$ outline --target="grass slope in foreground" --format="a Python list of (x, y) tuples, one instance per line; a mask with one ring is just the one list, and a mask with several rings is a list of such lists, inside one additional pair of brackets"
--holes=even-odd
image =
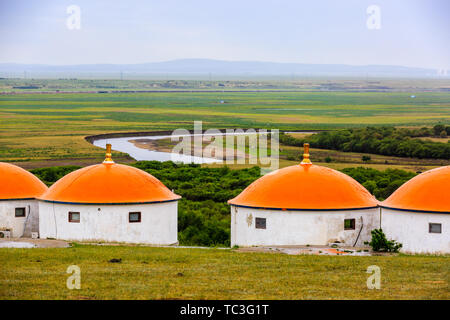
[[(237, 252), (233, 250), (114, 246), (76, 245), (72, 248), (54, 249), (0, 249), (0, 258), (2, 265), (0, 272), (0, 299), (278, 299), (450, 299), (448, 288), (448, 256), (383, 256), (361, 257), (325, 256), (294, 256), (282, 254)], [(81, 290), (70, 290), (65, 286), (68, 276), (66, 272), (67, 266), (76, 264), (81, 268)], [(367, 290), (366, 281), (369, 275), (365, 272), (370, 264), (381, 267), (381, 290)], [(111, 258), (122, 258), (122, 263), (108, 263)]]

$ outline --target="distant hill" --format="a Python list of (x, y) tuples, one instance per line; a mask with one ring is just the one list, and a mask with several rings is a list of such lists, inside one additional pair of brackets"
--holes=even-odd
[(66, 75), (75, 76), (109, 74), (132, 74), (141, 76), (150, 75), (185, 75), (190, 76), (201, 75), (205, 78), (211, 75), (238, 76), (250, 77), (263, 76), (306, 77), (310, 76), (315, 77), (327, 76), (344, 77), (403, 77), (407, 78), (438, 77), (437, 71), (433, 69), (415, 68), (400, 66), (378, 65), (367, 65), (361, 66), (337, 64), (316, 64), (284, 63), (249, 61), (228, 61), (205, 59), (182, 59), (162, 62), (135, 64), (92, 64), (70, 65), (51, 65), (6, 63), (0, 64), (0, 76), (20, 76), (33, 75), (62, 76)]

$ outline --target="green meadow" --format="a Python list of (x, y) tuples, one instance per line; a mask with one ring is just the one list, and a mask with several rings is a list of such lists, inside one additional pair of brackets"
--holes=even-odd
[[(261, 128), (287, 130), (317, 130), (369, 126), (389, 125), (418, 127), (450, 122), (450, 93), (445, 92), (273, 92), (165, 92), (137, 93), (63, 93), (41, 94), (37, 93), (0, 95), (0, 161), (20, 161), (58, 159), (96, 159), (102, 157), (104, 152), (84, 141), (84, 136), (102, 133), (136, 131), (169, 130), (180, 128), (192, 129), (194, 121), (203, 121), (203, 128)], [(417, 98), (410, 98), (414, 94)]]
[[(448, 287), (448, 256), (348, 256), (288, 255), (282, 254), (246, 252), (230, 249), (160, 248), (155, 247), (86, 245), (75, 244), (72, 248), (22, 249), (0, 249), (2, 268), (0, 274), (0, 299), (194, 299), (450, 299)], [(81, 289), (68, 290), (65, 283), (70, 275), (65, 272), (70, 265), (78, 265), (81, 271)], [(368, 278), (367, 267), (375, 264), (381, 268), (381, 289), (368, 290), (366, 283)], [(121, 263), (110, 263), (110, 259), (121, 259)]]

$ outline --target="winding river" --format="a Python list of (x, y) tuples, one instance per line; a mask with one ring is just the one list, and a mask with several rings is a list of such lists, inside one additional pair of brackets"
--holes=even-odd
[[(106, 148), (106, 144), (108, 143), (112, 144), (112, 149), (120, 152), (129, 154), (133, 158), (138, 161), (143, 160), (169, 161), (173, 161), (185, 163), (195, 163), (199, 164), (208, 163), (222, 163), (223, 160), (205, 157), (200, 157), (178, 154), (169, 152), (157, 151), (138, 147), (132, 141), (138, 142), (140, 141), (144, 142), (147, 140), (156, 140), (167, 139), (173, 137), (198, 136), (203, 134), (189, 134), (191, 135), (164, 135), (142, 136), (138, 136), (132, 137), (132, 136), (108, 138), (103, 138), (95, 139), (91, 142), (97, 147)], [(223, 133), (220, 135), (250, 135), (256, 133), (245, 133), (240, 132), (236, 133)], [(295, 132), (298, 133), (315, 133), (313, 132)], [(202, 136), (208, 136), (206, 133)]]

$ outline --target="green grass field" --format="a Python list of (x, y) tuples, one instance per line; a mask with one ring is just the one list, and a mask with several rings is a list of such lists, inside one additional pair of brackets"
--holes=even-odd
[(116, 78), (72, 78), (58, 79), (30, 78), (26, 79), (14, 78), (0, 78), (0, 92), (48, 92), (113, 91), (133, 90), (137, 91), (160, 90), (172, 91), (181, 90), (268, 90), (323, 91), (376, 91), (383, 92), (402, 91), (406, 92), (413, 91), (417, 92), (430, 91), (444, 91), (450, 89), (450, 85), (448, 79), (400, 79), (322, 78), (313, 77), (290, 79), (283, 77), (268, 77), (264, 78), (246, 77), (239, 79), (229, 79), (201, 80), (201, 76), (197, 79), (187, 79), (186, 75), (171, 74), (172, 79), (168, 79), (168, 75), (157, 75), (154, 80), (142, 78), (119, 80), (117, 73)]
[(194, 120), (203, 122), (203, 128), (277, 128), (283, 130), (311, 130), (356, 127), (372, 125), (430, 126), (439, 122), (450, 123), (450, 93), (442, 92), (428, 92), (414, 93), (416, 98), (412, 99), (409, 92), (259, 92), (255, 93), (241, 92), (175, 92), (158, 93), (53, 94), (17, 94), (0, 96), (0, 161), (21, 161), (51, 159), (78, 159), (99, 158), (103, 157), (103, 151), (91, 145), (84, 140), (85, 136), (99, 133), (135, 131), (170, 130), (178, 128), (192, 128)]
[[(246, 253), (233, 250), (111, 246), (76, 245), (72, 248), (22, 249), (0, 249), (1, 270), (0, 275), (0, 299), (227, 299), (450, 299), (449, 282), (449, 256), (383, 256), (361, 257), (293, 255), (266, 253)], [(69, 275), (65, 272), (70, 264), (81, 267), (81, 290), (67, 290), (66, 282)], [(381, 267), (381, 290), (367, 290), (366, 282), (369, 275), (365, 272), (370, 264)], [(109, 263), (112, 258), (122, 259), (122, 263)]]

